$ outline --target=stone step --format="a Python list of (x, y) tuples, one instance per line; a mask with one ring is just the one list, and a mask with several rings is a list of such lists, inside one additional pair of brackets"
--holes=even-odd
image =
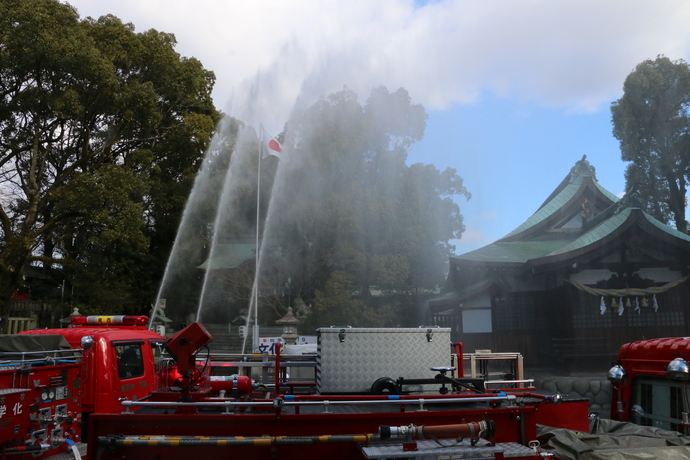
[[(227, 323), (224, 324), (211, 323), (203, 325), (213, 338), (209, 346), (213, 353), (241, 353), (244, 339), (239, 336), (239, 328), (236, 324), (229, 328)], [(282, 326), (260, 326), (260, 337), (278, 337), (282, 334), (283, 330)], [(252, 328), (249, 327), (247, 333), (247, 347), (251, 347), (252, 339)]]

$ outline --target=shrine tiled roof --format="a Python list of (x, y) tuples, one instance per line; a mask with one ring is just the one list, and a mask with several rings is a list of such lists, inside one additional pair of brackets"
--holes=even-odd
[[(644, 226), (653, 232), (660, 231), (659, 235), (690, 243), (690, 236), (678, 231), (647, 214), (641, 209), (633, 196), (626, 197), (622, 201), (598, 184), (594, 175), (594, 168), (583, 158), (543, 204), (536, 213), (521, 225), (504, 237), (491, 244), (456, 257), (451, 257), (451, 264), (516, 265), (528, 263), (539, 264), (558, 259), (567, 259), (570, 254), (580, 253), (588, 247), (597, 244), (633, 221)], [(600, 194), (603, 203), (611, 203), (608, 207), (583, 223), (580, 228), (555, 228), (551, 227), (557, 220), (556, 213), (569, 215), (577, 211), (578, 201), (572, 199), (578, 194), (582, 192), (582, 187), (589, 187), (590, 192)]]
[(638, 208), (628, 207), (614, 214), (575, 240), (548, 255), (555, 255), (562, 254), (580, 249), (593, 244), (606, 237), (622, 226), (627, 221), (630, 219), (633, 213), (639, 213), (641, 217), (663, 232), (677, 238), (690, 242), (690, 236), (683, 233), (659, 221)]
[(477, 282), (465, 287), (459, 291), (450, 292), (429, 301), (430, 311), (439, 312), (457, 307), (459, 303), (469, 298), (482, 292), (487, 288), (495, 284), (502, 285), (501, 280), (495, 277), (491, 277), (478, 280)]
[(542, 257), (562, 247), (570, 241), (557, 240), (553, 241), (507, 241), (505, 242), (500, 240), (496, 242), (457, 257), (453, 257), (450, 259), (461, 260), (471, 262), (497, 263), (506, 264), (522, 264), (532, 259)]
[(212, 254), (200, 265), (196, 268), (205, 269), (228, 269), (235, 268), (247, 260), (254, 260), (256, 255), (255, 251), (256, 245), (254, 241), (249, 242), (237, 242), (229, 244), (224, 243), (218, 244), (213, 248)]
[(683, 239), (690, 242), (690, 236), (671, 227), (661, 222), (649, 215), (645, 214), (645, 217), (655, 226), (667, 233), (668, 233), (677, 238)]
[(619, 213), (613, 215), (596, 226), (573, 241), (552, 252), (547, 255), (554, 255), (561, 254), (576, 250), (593, 244), (609, 235), (623, 224), (629, 217), (633, 208), (625, 208)]
[[(218, 243), (213, 247), (206, 260), (196, 268), (206, 270), (229, 269), (233, 269), (238, 267), (245, 262), (254, 261), (256, 257), (256, 240), (249, 238), (228, 242)], [(274, 242), (264, 242), (262, 249), (265, 257), (280, 258), (281, 256), (280, 248), (276, 247)]]
[(592, 178), (597, 191), (612, 202), (616, 202), (620, 199), (597, 183), (594, 167), (590, 166), (588, 162), (583, 158), (571, 170), (569, 174), (561, 183), (542, 206), (529, 218), (522, 224), (505, 236), (504, 238), (508, 238), (516, 236), (542, 222), (564, 207), (579, 192), (583, 185), (585, 178)]

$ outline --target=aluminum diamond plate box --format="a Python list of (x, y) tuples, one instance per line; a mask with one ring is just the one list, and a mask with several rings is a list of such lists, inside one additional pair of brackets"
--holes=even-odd
[(450, 328), (425, 327), (421, 328), (349, 328), (332, 327), (318, 329), (317, 370), (317, 391), (322, 394), (329, 393), (369, 393), (373, 382), (382, 377), (388, 377), (395, 380), (399, 377), (410, 379), (431, 379), (437, 374), (429, 368), (440, 366), (449, 366), (451, 361)]

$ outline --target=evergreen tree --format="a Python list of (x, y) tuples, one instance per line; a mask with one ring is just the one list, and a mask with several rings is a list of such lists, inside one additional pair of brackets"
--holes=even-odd
[(455, 169), (440, 171), (430, 165), (406, 165), (408, 148), (423, 137), (427, 115), (421, 105), (412, 104), (407, 91), (400, 89), (392, 93), (383, 87), (374, 89), (363, 106), (352, 91), (345, 89), (319, 101), (289, 121), (284, 134), (285, 147), (290, 157), (281, 164), (273, 190), (275, 215), (269, 214), (267, 229), (279, 239), (285, 255), (286, 271), (294, 281), (296, 295), (315, 307), (311, 325), (340, 324), (376, 326), (410, 325), (419, 321), (415, 309), (419, 291), (432, 289), (444, 280), (448, 258), (454, 249), (452, 242), (461, 236), (464, 228), (456, 197), (470, 197)]
[(195, 59), (179, 57), (174, 36), (152, 30), (136, 34), (133, 24), (124, 24), (113, 16), (81, 20), (73, 7), (54, 0), (7, 0), (0, 3), (0, 184), (4, 192), (0, 208), (0, 279), (1, 317), (7, 317), (6, 301), (22, 279), (24, 267), (40, 261), (48, 274), (56, 265), (78, 287), (83, 298), (115, 308), (136, 309), (151, 301), (140, 297), (152, 287), (136, 285), (150, 278), (153, 256), (157, 257), (164, 244), (157, 240), (155, 253), (149, 253), (150, 236), (165, 233), (164, 227), (173, 225), (189, 188), (189, 178), (195, 173), (219, 115), (210, 100), (214, 76)]
[(688, 111), (690, 104), (690, 69), (684, 60), (672, 61), (668, 57), (660, 56), (653, 60), (647, 60), (639, 64), (625, 80), (623, 97), (613, 103), (611, 108), (612, 112), (613, 134), (620, 142), (622, 160), (631, 162), (626, 171), (626, 187), (629, 192), (637, 192), (645, 204), (646, 210), (659, 220), (674, 224), (679, 231), (687, 232), (687, 223), (685, 213), (687, 184), (690, 177), (690, 115)]

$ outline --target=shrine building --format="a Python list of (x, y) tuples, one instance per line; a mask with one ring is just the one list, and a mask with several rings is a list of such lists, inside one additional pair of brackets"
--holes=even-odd
[(440, 326), (452, 328), (452, 340), (463, 342), (466, 352), (487, 348), (495, 352), (522, 352), (526, 363), (547, 366), (604, 366), (614, 360), (618, 349), (624, 343), (641, 339), (689, 335), (690, 313), (690, 236), (658, 221), (643, 210), (633, 193), (620, 199), (601, 186), (596, 179), (595, 168), (583, 157), (532, 216), (504, 237), (484, 247), (450, 259), (450, 267), (444, 295), (429, 302), (432, 322)]

